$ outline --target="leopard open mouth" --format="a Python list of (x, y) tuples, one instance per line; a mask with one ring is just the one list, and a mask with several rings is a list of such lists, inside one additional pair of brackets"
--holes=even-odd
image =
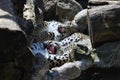
[(50, 44), (46, 44), (48, 45), (46, 46), (49, 53), (52, 54), (56, 54), (57, 50), (57, 49), (54, 45)]
[(65, 31), (64, 26), (63, 28), (60, 24), (58, 28), (59, 33), (64, 33)]

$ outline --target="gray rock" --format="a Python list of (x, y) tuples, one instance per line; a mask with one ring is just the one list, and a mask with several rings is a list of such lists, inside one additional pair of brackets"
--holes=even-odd
[(99, 60), (99, 61), (94, 63), (94, 67), (107, 68), (113, 67), (120, 68), (120, 41), (116, 41), (118, 42), (109, 42), (105, 43), (102, 45), (98, 47), (97, 47), (95, 52), (97, 53)]
[(43, 21), (43, 14), (42, 10), (41, 10), (39, 5), (38, 5), (37, 1), (29, 0), (27, 0), (26, 3), (25, 5), (24, 3), (23, 17), (24, 18), (27, 20), (31, 20), (35, 25), (41, 24)]
[[(91, 27), (92, 25), (91, 30), (92, 34), (90, 35), (94, 36), (90, 38), (92, 39), (93, 38), (94, 45), (97, 45), (97, 43), (101, 43), (107, 41), (109, 41), (120, 40), (120, 37), (118, 36), (120, 33), (120, 27), (119, 23), (120, 21), (119, 19), (120, 5), (114, 4), (113, 5), (99, 6), (101, 7), (93, 8), (88, 10), (91, 24)], [(87, 13), (87, 9), (80, 11), (74, 18), (73, 22), (75, 23), (78, 28), (80, 32), (88, 31), (88, 27), (87, 29), (88, 26), (87, 15), (88, 17)]]
[(34, 0), (35, 8), (35, 17), (36, 15), (35, 19), (36, 17), (35, 21), (36, 19), (36, 24), (38, 24), (42, 23), (44, 18), (43, 13), (42, 6), (43, 8), (42, 0)]
[(88, 1), (90, 0), (76, 0), (77, 2), (81, 4), (81, 5), (84, 9), (87, 8), (88, 4)]
[(120, 10), (120, 5), (113, 5), (115, 4), (111, 5), (103, 6), (91, 9), (89, 9), (89, 13), (91, 24), (91, 30), (92, 34), (90, 34), (94, 37), (92, 37), (93, 39), (94, 45), (96, 45), (106, 41), (111, 41), (120, 40), (120, 36), (118, 36), (120, 33), (120, 14), (119, 16)]
[[(55, 80), (61, 80), (64, 79), (62, 80), (66, 79), (64, 80), (73, 79), (77, 77), (80, 76), (81, 72), (81, 70), (79, 66), (79, 62), (74, 62), (72, 63), (71, 61), (70, 63), (66, 63), (60, 67), (53, 68), (51, 74), (53, 75), (54, 79)], [(56, 71), (57, 74), (55, 74)]]
[[(44, 16), (44, 20), (47, 20), (45, 21), (56, 19), (56, 5), (58, 1), (59, 0), (41, 0), (42, 4), (41, 2), (39, 5), (43, 4), (44, 5), (43, 8), (41, 8), (43, 12)], [(38, 1), (39, 0), (37, 0), (37, 1)]]
[[(120, 1), (118, 0), (100, 0), (103, 1)], [(88, 0), (91, 1), (100, 1), (98, 0)]]
[[(20, 16), (22, 12), (19, 14), (15, 13), (15, 10), (11, 0), (3, 0), (5, 1), (0, 1), (0, 39), (1, 37), (0, 42), (1, 46), (0, 47), (0, 69), (1, 73), (0, 76), (0, 80), (28, 80), (30, 76), (27, 70), (28, 67), (30, 69), (32, 65), (32, 63), (33, 55), (31, 58), (31, 55), (26, 53), (28, 51), (26, 50), (28, 46), (28, 36), (32, 29), (31, 28), (27, 29), (28, 26), (25, 20), (24, 22), (21, 16)], [(20, 75), (22, 74), (23, 76)], [(22, 3), (21, 5), (23, 5)]]
[(85, 9), (81, 11), (76, 14), (73, 21), (74, 23), (73, 24), (77, 26), (79, 30), (79, 32), (84, 32), (87, 28), (88, 25), (87, 20), (87, 9)]
[(100, 6), (108, 5), (115, 4), (120, 4), (120, 1), (118, 0), (89, 0), (89, 8), (94, 8)]
[(33, 0), (27, 0), (25, 6), (24, 4), (23, 17), (24, 18), (27, 20), (31, 20), (35, 25), (35, 6)]
[(73, 20), (74, 16), (80, 11), (82, 10), (82, 9), (81, 5), (74, 0), (59, 0), (61, 1), (57, 2), (56, 10), (56, 14), (57, 14), (59, 20), (65, 22), (63, 21), (68, 21)]
[[(15, 52), (18, 52), (27, 46), (27, 40), (25, 32), (23, 31), (18, 23), (18, 19), (16, 18), (12, 4), (10, 0), (3, 0), (5, 1), (1, 1), (0, 8), (1, 6), (0, 10), (1, 14), (0, 12), (0, 18), (1, 16), (0, 21), (0, 38), (1, 36), (0, 42), (1, 46), (0, 47), (0, 51), (4, 51), (3, 52), (5, 51), (5, 53), (11, 51), (13, 52), (9, 53), (11, 54), (7, 53), (6, 56), (10, 55), (14, 55), (15, 56), (14, 52), (15, 53), (17, 54), (15, 55), (21, 55)], [(3, 5), (6, 4), (9, 3), (8, 5)]]
[(52, 68), (52, 70), (50, 70), (49, 75), (53, 76), (52, 77), (51, 79), (46, 79), (49, 80), (65, 80), (74, 79), (81, 75), (81, 73), (82, 71), (87, 69), (91, 67), (93, 64), (93, 62), (91, 58), (87, 58), (85, 59), (85, 58), (79, 61), (77, 61), (66, 63), (63, 65), (59, 67)]
[(14, 10), (17, 16), (21, 17), (22, 19), (23, 17), (23, 11), (24, 5), (26, 2), (26, 0), (20, 0), (22, 1), (18, 0), (11, 0)]

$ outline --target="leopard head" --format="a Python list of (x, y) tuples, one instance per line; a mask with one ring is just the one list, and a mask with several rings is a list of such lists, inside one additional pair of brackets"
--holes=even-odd
[(74, 27), (70, 25), (72, 24), (68, 23), (63, 23), (65, 24), (55, 21), (48, 21), (50, 22), (44, 21), (44, 29), (41, 30), (43, 31), (38, 32), (38, 33), (35, 37), (35, 41), (41, 41), (52, 40), (59, 41), (67, 37), (73, 33), (77, 31), (78, 30)]

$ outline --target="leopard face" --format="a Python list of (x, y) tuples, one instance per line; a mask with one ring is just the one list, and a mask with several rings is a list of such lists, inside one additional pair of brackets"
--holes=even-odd
[(75, 57), (74, 55), (74, 51), (76, 48), (80, 48), (79, 51), (79, 53), (80, 51), (82, 55), (83, 54), (88, 55), (91, 50), (92, 50), (92, 46), (90, 40), (90, 38), (86, 35), (79, 33), (75, 33), (70, 36), (60, 41), (51, 41), (49, 42), (50, 44), (60, 48), (57, 49), (57, 55), (60, 51), (62, 53), (60, 54), (65, 54), (70, 55), (71, 60), (74, 61)]
[(67, 37), (73, 33), (77, 31), (77, 29), (73, 27), (70, 23), (63, 23), (65, 24), (55, 21), (48, 21), (50, 22), (45, 21), (44, 24), (44, 29), (41, 30), (43, 31), (38, 32), (38, 33), (35, 37), (35, 41), (41, 41), (52, 40), (59, 41)]
[[(54, 48), (53, 47), (56, 47), (53, 45), (54, 46), (50, 46), (52, 44), (41, 43), (43, 42), (38, 42), (36, 43), (32, 43), (30, 47), (31, 50), (33, 54), (33, 55), (37, 56), (35, 55), (42, 54), (40, 55), (44, 56), (44, 59), (45, 57), (47, 61), (50, 69), (54, 67), (60, 66), (65, 63), (68, 62), (70, 58), (68, 57), (70, 57), (69, 54), (63, 53), (65, 54), (59, 55), (57, 53), (57, 55), (53, 53), (54, 52), (55, 51), (53, 50)], [(50, 50), (48, 49), (51, 48), (52, 47), (53, 48), (51, 49)], [(53, 52), (51, 52), (49, 51), (52, 51), (54, 51)], [(47, 46), (49, 46), (49, 48), (48, 48)]]
[(60, 41), (47, 41), (52, 45), (53, 45), (60, 48), (58, 49), (63, 52), (69, 51), (67, 50), (70, 49), (72, 50), (75, 46), (76, 48), (76, 45), (82, 45), (83, 47), (87, 47), (90, 51), (92, 48), (92, 44), (91, 46), (90, 38), (88, 36), (81, 33), (75, 33), (70, 36)]

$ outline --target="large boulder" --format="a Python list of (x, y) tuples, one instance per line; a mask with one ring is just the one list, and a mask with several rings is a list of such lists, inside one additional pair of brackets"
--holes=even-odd
[[(17, 13), (15, 15), (15, 10), (17, 10), (12, 7), (14, 7), (11, 0), (3, 0), (5, 1), (0, 1), (0, 45), (1, 43), (0, 48), (0, 72), (3, 74), (0, 74), (0, 80), (21, 80), (19, 79), (24, 80), (28, 80), (28, 78), (27, 78), (29, 74), (28, 72), (25, 72), (25, 75), (24, 72), (25, 68), (29, 67), (28, 66), (28, 64), (30, 68), (31, 67), (28, 62), (30, 61), (31, 66), (33, 61), (32, 62), (33, 56), (29, 54), (31, 53), (26, 54), (27, 52), (27, 48), (29, 43), (28, 40), (29, 39), (28, 35), (31, 36), (28, 34), (32, 32), (30, 28), (29, 29), (27, 28), (28, 26), (26, 22), (27, 21), (22, 21), (24, 20), (17, 16), (16, 17)], [(23, 65), (25, 61), (25, 67), (24, 66), (20, 66), (19, 67), (20, 63), (18, 63), (18, 59), (21, 59), (21, 63), (22, 61)], [(26, 79), (22, 78), (25, 76), (27, 76)], [(24, 55), (28, 55), (23, 57), (21, 57), (21, 56)], [(22, 58), (19, 58), (20, 57)]]
[(115, 41), (117, 42), (109, 42), (105, 43), (102, 45), (96, 48), (96, 51), (95, 51), (97, 54), (99, 61), (98, 61), (94, 63), (94, 67), (104, 68), (108, 68), (113, 67), (120, 68), (120, 58), (119, 60), (120, 56), (120, 41)]
[[(27, 45), (27, 37), (25, 33), (21, 28), (18, 23), (18, 21), (16, 17), (15, 16), (13, 9), (12, 4), (10, 0), (3, 0), (5, 1), (1, 1), (0, 8), (0, 13), (1, 11), (0, 15), (1, 19), (0, 20), (0, 38), (1, 36), (0, 42), (1, 46), (0, 47), (0, 51), (6, 51), (6, 52), (10, 50), (13, 50), (18, 52), (20, 50), (26, 47)], [(9, 3), (8, 5), (3, 5), (6, 4)], [(7, 55), (13, 55), (11, 54), (13, 53), (9, 54)]]
[[(118, 0), (100, 0), (103, 1), (120, 1)], [(88, 0), (91, 1), (101, 1), (99, 0)]]
[(87, 18), (87, 9), (85, 9), (81, 11), (76, 14), (73, 21), (72, 20), (72, 24), (76, 25), (78, 28), (79, 32), (80, 32), (84, 33), (86, 30), (88, 25)]
[(17, 16), (22, 17), (23, 17), (23, 11), (24, 5), (26, 2), (26, 0), (11, 0), (13, 4), (13, 8)]
[(0, 70), (2, 74), (0, 74), (0, 79), (3, 80), (20, 80), (21, 76), (21, 71), (20, 71), (17, 69), (15, 69), (14, 64), (13, 62), (8, 62), (10, 63), (0, 63)]
[[(99, 7), (86, 10), (88, 9), (85, 9), (81, 11), (75, 16), (73, 21), (76, 25), (78, 28), (80, 32), (85, 33), (85, 31), (88, 31), (90, 34), (91, 39), (93, 39), (93, 42), (95, 46), (102, 43), (107, 41), (111, 41), (120, 40), (120, 37), (118, 36), (120, 33), (120, 24), (119, 26), (120, 19), (119, 15), (120, 11), (120, 5), (114, 4), (112, 5), (101, 6)], [(88, 24), (90, 25), (88, 28)], [(92, 24), (89, 24), (90, 23)]]
[(120, 24), (119, 26), (120, 20), (120, 15), (119, 17), (120, 9), (120, 5), (116, 5), (112, 4), (114, 5), (108, 5), (95, 8), (87, 10), (89, 11), (89, 15), (91, 24), (91, 33), (92, 31), (91, 35), (91, 39), (93, 39), (93, 41), (94, 45), (95, 45), (108, 41), (113, 41), (120, 40), (120, 36), (118, 36), (120, 33)]
[(81, 5), (84, 9), (87, 8), (88, 4), (88, 1), (90, 0), (76, 0), (77, 2), (81, 4)]
[(89, 0), (89, 8), (94, 8), (95, 7), (107, 5), (116, 4), (120, 4), (120, 1), (118, 0)]
[(58, 1), (59, 0), (35, 0), (35, 4), (36, 2), (37, 6), (39, 6), (39, 8), (43, 11), (44, 19), (45, 20), (47, 21), (50, 20), (56, 19), (56, 5)]
[(59, 20), (64, 22), (65, 21), (69, 20), (67, 21), (72, 20), (73, 20), (74, 16), (80, 11), (82, 10), (82, 9), (81, 5), (74, 0), (59, 0), (61, 1), (57, 2), (56, 10), (56, 14), (57, 14)]

